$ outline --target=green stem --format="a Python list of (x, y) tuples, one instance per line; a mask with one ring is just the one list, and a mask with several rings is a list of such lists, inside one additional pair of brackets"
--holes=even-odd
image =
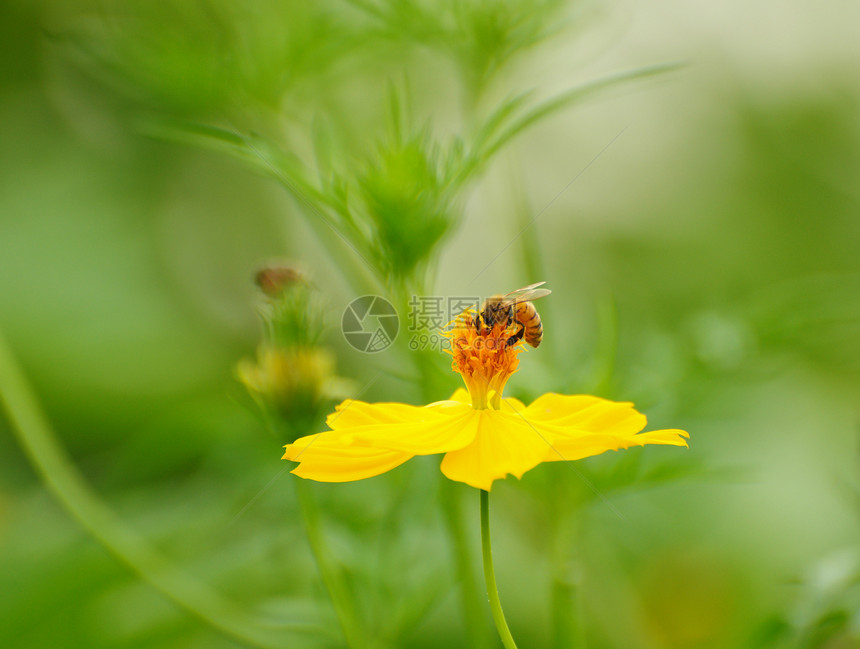
[(500, 638), (505, 649), (517, 649), (503, 613), (499, 597), (494, 571), (490, 536), (489, 519), (489, 493), (485, 490), (481, 490), (480, 500), (481, 516), (481, 531), (484, 574), (489, 601), (494, 621)]
[(454, 554), (455, 569), (460, 588), (460, 595), (469, 641), (468, 646), (477, 649), (487, 649), (494, 642), (493, 637), (485, 616), (485, 612), (480, 603), (480, 588), (477, 581), (473, 555), (470, 551), (465, 528), (462, 518), (462, 509), (456, 484), (443, 477), (442, 486), (443, 493), (441, 499), (446, 526)]
[(169, 599), (215, 629), (245, 645), (266, 649), (289, 646), (287, 640), (281, 637), (283, 628), (276, 632), (237, 610), (234, 605), (192, 578), (178, 570), (165, 558), (154, 550), (144, 539), (126, 526), (92, 491), (76, 470), (58, 442), (29, 385), (0, 334), (0, 405), (5, 411), (13, 431), (35, 470), (60, 504), (98, 541), (117, 558)]
[(368, 646), (361, 640), (365, 635), (360, 628), (358, 616), (352, 605), (352, 599), (330, 555), (322, 534), (318, 509), (307, 484), (300, 479), (295, 481), (308, 543), (333, 607), (348, 647), (356, 649)]

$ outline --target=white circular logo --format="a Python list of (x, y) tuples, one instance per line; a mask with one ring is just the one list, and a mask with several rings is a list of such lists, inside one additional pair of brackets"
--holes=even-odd
[(342, 316), (342, 332), (347, 342), (356, 349), (363, 352), (374, 353), (381, 351), (389, 347), (395, 339), (399, 330), (399, 318), (393, 305), (382, 296), (366, 295), (355, 299), (348, 304)]

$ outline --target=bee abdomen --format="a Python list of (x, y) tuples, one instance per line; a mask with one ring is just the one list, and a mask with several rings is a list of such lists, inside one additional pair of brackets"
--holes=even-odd
[(542, 325), (540, 317), (534, 305), (530, 302), (522, 302), (517, 305), (516, 318), (523, 326), (523, 336), (526, 342), (534, 347), (538, 347), (542, 339)]
[(539, 320), (537, 324), (532, 331), (527, 331), (526, 336), (526, 340), (534, 347), (538, 347), (542, 340), (543, 331), (542, 329), (542, 325)]

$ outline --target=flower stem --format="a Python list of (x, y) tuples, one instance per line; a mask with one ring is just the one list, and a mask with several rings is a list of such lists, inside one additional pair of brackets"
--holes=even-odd
[(494, 621), (500, 638), (505, 649), (518, 649), (508, 627), (501, 605), (494, 572), (489, 525), (489, 493), (485, 490), (481, 490), (480, 495), (481, 523), (481, 532), (484, 574), (489, 601)]

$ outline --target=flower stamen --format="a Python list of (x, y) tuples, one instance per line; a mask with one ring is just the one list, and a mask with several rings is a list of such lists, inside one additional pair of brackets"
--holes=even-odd
[(452, 369), (461, 375), (470, 394), (472, 407), (476, 409), (500, 409), (501, 398), (506, 382), (518, 367), (518, 355), (522, 350), (522, 340), (508, 344), (518, 327), (516, 321), (507, 322), (495, 322), (492, 326), (487, 327), (482, 315), (472, 310), (468, 310), (453, 321), (445, 333), (450, 341), (450, 349), (445, 350), (452, 355)]

